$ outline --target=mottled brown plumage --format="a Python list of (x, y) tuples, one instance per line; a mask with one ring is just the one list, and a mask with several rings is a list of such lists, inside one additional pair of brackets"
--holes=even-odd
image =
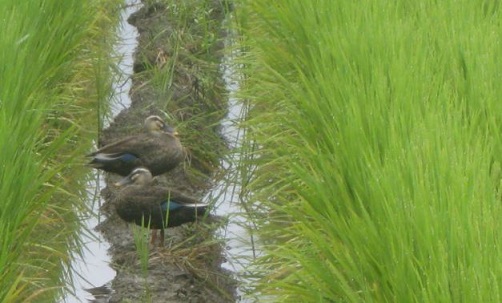
[(166, 172), (176, 167), (184, 158), (184, 151), (180, 141), (177, 137), (177, 132), (172, 128), (166, 125), (160, 117), (156, 116), (149, 116), (145, 121), (146, 132), (141, 134), (127, 137), (119, 141), (109, 144), (90, 154), (87, 156), (92, 157), (89, 165), (95, 168), (125, 176), (129, 174), (134, 169), (138, 167), (144, 167), (151, 171), (152, 175), (158, 175)]
[(194, 198), (183, 194), (177, 191), (158, 185), (152, 185), (152, 175), (146, 168), (137, 168), (129, 175), (115, 184), (121, 186), (127, 186), (119, 192), (114, 203), (118, 214), (124, 221), (129, 222), (152, 229), (161, 229), (161, 243), (164, 243), (164, 228), (178, 226), (190, 222), (196, 221), (197, 217), (202, 216), (207, 212), (207, 205), (201, 203)]

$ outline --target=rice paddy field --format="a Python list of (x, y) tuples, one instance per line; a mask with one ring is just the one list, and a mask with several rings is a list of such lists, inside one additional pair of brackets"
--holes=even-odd
[[(240, 97), (248, 115), (241, 126), (245, 133), (238, 176), (248, 220), (255, 224), (261, 255), (248, 269), (248, 299), (262, 302), (502, 302), (502, 142), (502, 21), (499, 1), (482, 0), (408, 1), (294, 1), (236, 0), (234, 14), (239, 49)], [(82, 157), (91, 147), (109, 99), (112, 70), (111, 49), (121, 1), (44, 0), (36, 2), (5, 0), (0, 2), (0, 150), (0, 302), (54, 302), (62, 299), (70, 284), (71, 260), (82, 248), (78, 235), (82, 225), (76, 211), (84, 208), (85, 184), (88, 177)]]
[(241, 2), (236, 11), (241, 41), (243, 83), (240, 95), (248, 109), (243, 163), (241, 169), (249, 218), (256, 223), (264, 255), (255, 262), (252, 277), (255, 281), (251, 293), (258, 301), (289, 302), (502, 302), (501, 194), (502, 68), (502, 37), (501, 8), (498, 1), (276, 1), (254, 0)]
[(92, 1), (68, 0), (24, 1), (4, 0), (0, 2), (0, 26), (1, 30), (0, 51), (0, 198), (0, 302), (53, 302), (59, 299), (70, 284), (70, 270), (72, 257), (80, 251), (78, 232), (82, 226), (75, 210), (83, 208), (84, 188), (88, 170), (83, 168), (83, 155), (90, 148), (95, 137), (101, 109), (109, 97), (110, 59), (113, 28), (120, 0)]

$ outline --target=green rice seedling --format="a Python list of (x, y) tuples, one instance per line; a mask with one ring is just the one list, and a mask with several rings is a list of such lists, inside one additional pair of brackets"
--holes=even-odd
[(261, 270), (254, 290), (264, 299), (283, 302), (498, 302), (501, 296), (500, 233), (500, 144), (501, 118), (500, 87), (497, 83), (502, 66), (499, 58), (500, 9), (483, 1), (425, 1), (405, 3), (374, 1), (367, 3), (320, 1), (288, 1), (284, 2), (248, 1), (238, 11), (246, 54), (243, 58), (243, 95), (252, 105), (246, 122), (249, 166), (253, 167), (246, 180), (250, 208), (265, 209), (267, 216), (256, 220), (266, 255), (255, 265)]
[[(150, 255), (149, 244), (149, 238), (150, 232), (149, 228), (145, 228), (133, 224), (132, 226), (134, 242), (140, 263), (144, 281), (144, 291), (145, 289), (144, 298), (144, 302), (151, 302), (151, 294), (148, 281), (148, 272)], [(149, 224), (146, 225), (149, 226)]]
[(141, 266), (142, 270), (145, 277), (146, 278), (148, 274), (149, 248), (149, 227), (145, 229), (140, 226), (133, 225), (133, 233), (134, 241), (138, 254), (139, 260), (140, 258)]
[(7, 62), (0, 69), (0, 80), (2, 87), (0, 94), (0, 143), (2, 147), (2, 157), (0, 161), (0, 193), (3, 197), (0, 209), (1, 250), (0, 257), (0, 302), (30, 302), (53, 301), (61, 294), (68, 280), (72, 251), (78, 251), (79, 244), (76, 232), (81, 225), (73, 210), (79, 207), (83, 190), (84, 172), (75, 168), (81, 164), (77, 157), (90, 147), (90, 139), (80, 140), (82, 134), (90, 134), (82, 127), (92, 112), (88, 110), (93, 103), (88, 100), (97, 96), (90, 90), (104, 87), (90, 84), (92, 78), (83, 76), (97, 66), (93, 63), (97, 56), (97, 50), (83, 47), (84, 43), (98, 39), (93, 33), (100, 15), (94, 13), (98, 8), (97, 2), (65, 1), (45, 1), (37, 4), (12, 1), (3, 1), (0, 5), (0, 24), (3, 28), (0, 49), (1, 62)]

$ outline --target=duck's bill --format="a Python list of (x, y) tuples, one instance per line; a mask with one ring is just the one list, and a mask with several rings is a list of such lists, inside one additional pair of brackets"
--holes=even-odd
[(178, 134), (178, 133), (175, 128), (172, 127), (168, 125), (165, 125), (163, 129), (163, 131), (167, 132), (168, 133), (174, 135), (172, 136), (177, 136)]
[(127, 176), (115, 183), (113, 184), (117, 187), (121, 187), (128, 184), (130, 184), (134, 181), (129, 177), (131, 176)]

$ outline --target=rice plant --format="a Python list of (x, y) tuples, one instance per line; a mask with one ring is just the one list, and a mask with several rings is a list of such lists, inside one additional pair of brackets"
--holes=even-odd
[(257, 166), (246, 177), (249, 209), (261, 209), (257, 222), (266, 254), (255, 264), (260, 279), (254, 290), (264, 300), (284, 302), (497, 302), (501, 300), (502, 272), (500, 184), (502, 112), (500, 77), (502, 49), (499, 42), (502, 31), (500, 21), (501, 9), (494, 1), (425, 1), (407, 2), (369, 1), (364, 3), (345, 1), (242, 1), (236, 12), (242, 36), (244, 82), (242, 96), (251, 107), (245, 126), (247, 133), (248, 166)]
[(106, 21), (100, 11), (112, 6), (112, 0), (106, 3), (75, 1), (41, 1), (36, 3), (5, 0), (0, 5), (0, 25), (2, 29), (2, 38), (0, 42), (0, 56), (2, 64), (0, 68), (0, 144), (2, 151), (0, 162), (0, 194), (2, 198), (0, 210), (0, 269), (0, 302), (54, 301), (65, 287), (73, 251), (78, 251), (79, 245), (76, 231), (81, 226), (73, 208), (80, 207), (85, 171), (81, 168), (82, 160), (78, 158), (91, 144), (89, 136), (92, 132), (84, 127), (94, 115), (92, 109), (96, 107), (97, 99), (106, 97), (107, 82), (94, 83), (94, 78), (108, 72), (98, 60), (99, 54), (105, 48), (99, 42), (106, 34), (96, 32)]

